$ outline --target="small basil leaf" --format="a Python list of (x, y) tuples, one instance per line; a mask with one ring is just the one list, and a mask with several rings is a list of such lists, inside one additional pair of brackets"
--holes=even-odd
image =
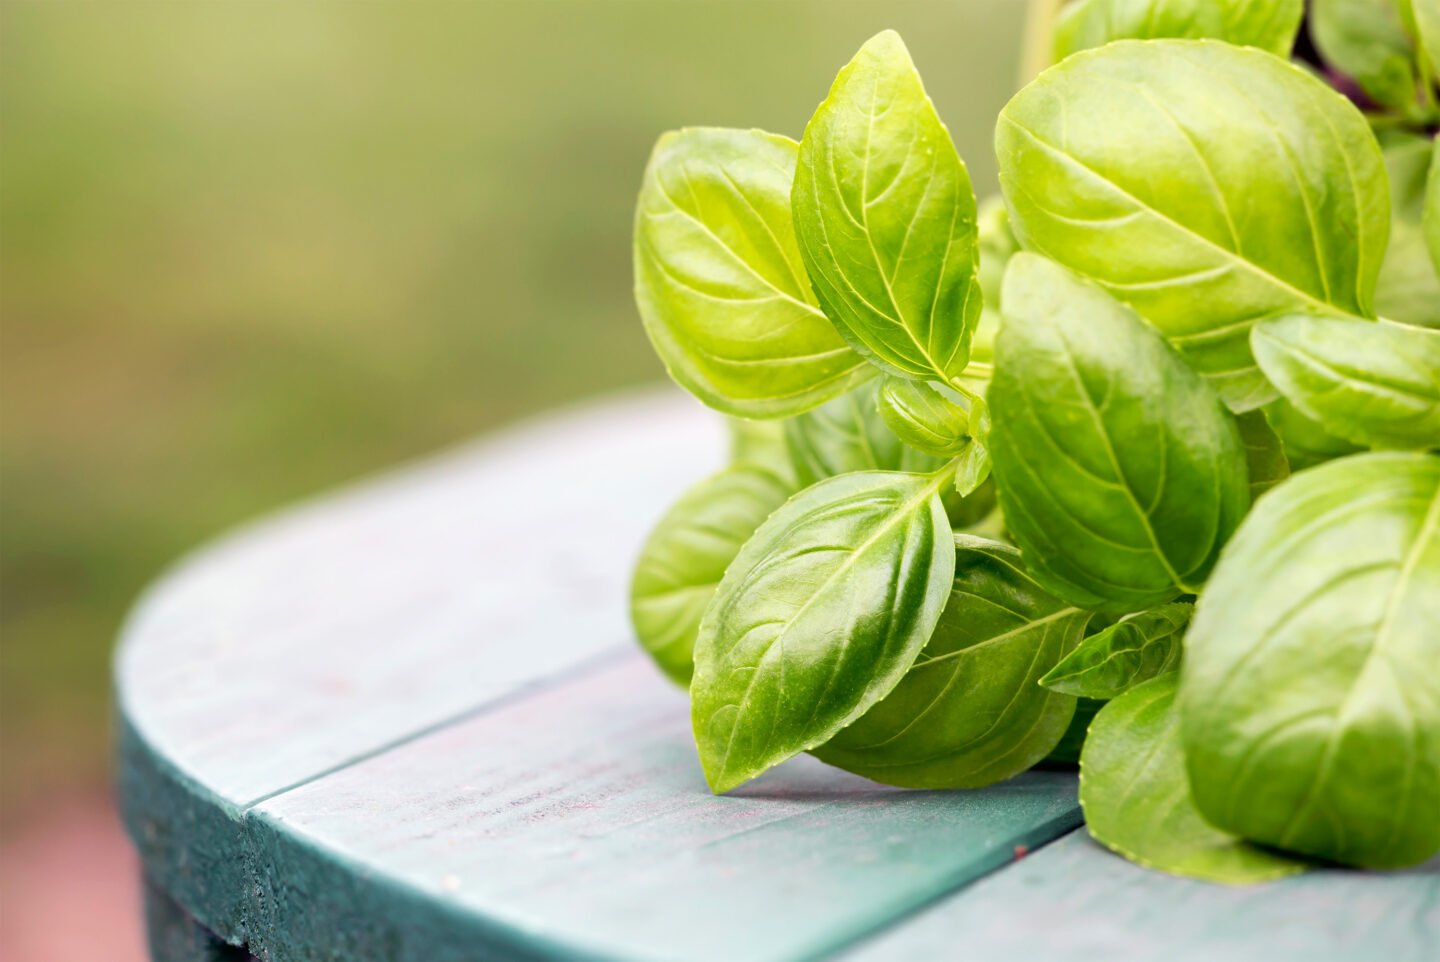
[(974, 492), (990, 477), (993, 464), (989, 450), (985, 443), (977, 438), (970, 438), (958, 454), (956, 460), (955, 490), (962, 497), (970, 496)]
[(1067, 729), (1076, 700), (1038, 687), (1036, 679), (1078, 643), (1090, 614), (1050, 596), (1026, 573), (1015, 548), (962, 535), (956, 537), (955, 578), (948, 603), (926, 648), (895, 689), (863, 716), (813, 753), (824, 761), (887, 784), (921, 788), (974, 788), (1009, 778), (1045, 758)]
[(972, 390), (984, 390), (993, 371), (993, 347), (1001, 315), (1001, 296), (1004, 272), (1009, 260), (1020, 248), (1010, 227), (1008, 214), (1002, 197), (995, 196), (988, 199), (980, 205), (978, 217), (978, 234), (980, 250), (979, 279), (983, 296), (983, 308), (972, 339), (970, 361), (962, 378)]
[(1177, 674), (1173, 672), (1141, 684), (1105, 705), (1091, 724), (1081, 757), (1080, 799), (1089, 831), (1098, 842), (1137, 864), (1178, 875), (1230, 884), (1248, 884), (1281, 877), (1305, 870), (1306, 864), (1253, 846), (1208, 824), (1197, 810), (1188, 787), (1177, 713), (1174, 707)]
[(1004, 287), (1005, 316), (997, 343), (997, 371), (988, 396), (995, 415), (990, 441), (1001, 505), (1009, 529), (1038, 580), (1052, 592), (1080, 607), (1135, 611), (1196, 590), (1249, 505), (1245, 458), (1237, 428), (1217, 396), (1152, 327), (1101, 289), (1041, 257), (1023, 252), (1011, 260)]
[(1044, 760), (1048, 763), (1056, 763), (1071, 765), (1078, 763), (1093, 719), (1106, 702), (1092, 699), (1080, 698), (1077, 702), (1071, 721), (1060, 741)]
[(966, 410), (946, 397), (928, 382), (890, 376), (881, 383), (877, 396), (878, 411), (889, 429), (906, 445), (937, 457), (954, 458), (969, 442), (969, 418)]
[(663, 135), (656, 145), (645, 174), (635, 217), (634, 252), (636, 299), (648, 335), (673, 379), (708, 405), (729, 414), (753, 418), (777, 417), (806, 410), (844, 391), (874, 371), (848, 347), (818, 307), (806, 280), (790, 217), (790, 191), (798, 145), (786, 138), (758, 131), (693, 128)]
[(1054, 60), (1059, 61), (1073, 53), (1123, 39), (1212, 38), (1238, 45), (1258, 47), (1283, 57), (1290, 53), (1304, 12), (1304, 0), (1080, 0), (1066, 6), (1054, 30)]
[(1249, 354), (1248, 330), (1258, 319), (1282, 312), (1346, 313), (1373, 316), (1373, 293), (1389, 227), (1386, 175), (1377, 144), (1360, 112), (1314, 76), (1258, 50), (1209, 41), (1121, 41), (1070, 58), (1045, 72), (1012, 99), (1000, 116), (995, 137), (1000, 180), (1021, 243), (1098, 282), (1160, 329), (1238, 412), (1258, 407), (1275, 396)]
[(1252, 331), (1254, 355), (1269, 378), (1296, 407), (1319, 422), (1330, 433), (1359, 444), (1395, 448), (1428, 448), (1440, 446), (1440, 332), (1391, 323), (1294, 315), (1265, 321)]
[(854, 347), (888, 372), (949, 382), (964, 369), (982, 300), (977, 281), (976, 205), (968, 174), (923, 87), (903, 41), (891, 30), (870, 39), (841, 73), (804, 131), (793, 193), (794, 222), (804, 262), (825, 312)]
[(670, 679), (688, 685), (693, 669), (693, 649), (702, 616), (729, 563), (760, 524), (794, 492), (794, 483), (762, 467), (742, 463), (722, 471), (687, 490), (654, 527), (643, 548), (632, 579), (630, 598), (631, 618), (641, 644)]
[(1289, 402), (1282, 398), (1264, 407), (1266, 415), (1282, 442), (1286, 458), (1292, 470), (1297, 471), (1335, 458), (1365, 450), (1361, 447), (1327, 433), (1320, 424), (1297, 409)]
[(1440, 850), (1440, 597), (1440, 458), (1414, 453), (1375, 453), (1344, 458), (1298, 474), (1262, 499), (1226, 548), (1187, 634), (1180, 704), (1185, 753), (1195, 800), (1204, 816), (1217, 826), (1258, 842), (1348, 864), (1385, 869), (1422, 862)]
[(1391, 191), (1392, 222), (1390, 240), (1377, 283), (1375, 304), (1378, 314), (1389, 319), (1440, 328), (1440, 274), (1432, 261), (1424, 232), (1423, 218), (1432, 153), (1431, 138), (1418, 135), (1395, 133), (1383, 147)]
[(1329, 66), (1354, 79), (1371, 99), (1387, 107), (1404, 109), (1414, 107), (1417, 97), (1416, 45), (1407, 29), (1397, 0), (1313, 0), (1310, 25), (1311, 35), (1319, 52)]
[(1289, 476), (1290, 468), (1283, 443), (1263, 409), (1237, 416), (1236, 422), (1246, 454), (1251, 502)]
[(1177, 668), (1181, 654), (1181, 638), (1193, 612), (1192, 604), (1175, 603), (1128, 615), (1116, 624), (1086, 639), (1041, 679), (1039, 683), (1052, 690), (1075, 696), (1099, 700), (1114, 698), (1135, 686)]
[(887, 425), (881, 413), (877, 397), (882, 383), (876, 379), (816, 409), (784, 422), (785, 441), (796, 475), (802, 486), (853, 471), (890, 470), (920, 473), (936, 470), (945, 462), (941, 459), (906, 446)]
[(929, 640), (945, 604), (954, 573), (955, 555), (950, 526), (937, 492), (950, 480), (945, 474), (923, 476), (884, 472), (860, 472), (829, 479), (796, 495), (759, 528), (730, 565), (704, 617), (695, 651), (695, 674), (691, 685), (693, 727), (705, 776), (714, 792), (724, 792), (798, 753), (824, 743), (894, 689)]

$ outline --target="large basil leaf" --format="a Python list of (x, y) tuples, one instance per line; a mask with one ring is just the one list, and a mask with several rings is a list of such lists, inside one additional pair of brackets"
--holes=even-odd
[(1425, 235), (1423, 222), (1429, 171), (1432, 157), (1432, 138), (1410, 134), (1394, 134), (1382, 147), (1389, 177), (1392, 209), (1392, 225), (1389, 244), (1377, 283), (1375, 303), (1377, 312), (1385, 318), (1440, 328), (1440, 273), (1431, 258)]
[(765, 468), (749, 464), (739, 464), (722, 471), (687, 490), (655, 526), (643, 548), (632, 579), (630, 601), (632, 621), (642, 646), (670, 678), (683, 685), (690, 681), (693, 663), (692, 652), (703, 614), (726, 569), (745, 542), (771, 513), (780, 507), (795, 489), (792, 481)]
[(934, 386), (926, 382), (891, 376), (882, 382), (877, 395), (877, 403), (880, 416), (887, 426), (905, 445), (937, 457), (952, 458), (959, 454), (971, 440), (969, 434), (969, 417), (966, 409), (945, 396)]
[(995, 135), (1000, 180), (1011, 209), (1013, 226), (1022, 243), (1097, 281), (1159, 328), (1237, 411), (1255, 408), (1275, 396), (1249, 354), (1248, 331), (1258, 319), (1285, 311), (1373, 315), (1373, 293), (1390, 226), (1385, 171), (1377, 144), (1360, 112), (1317, 78), (1262, 51), (1202, 40), (1121, 41), (1071, 58), (1045, 72), (1013, 98), (1001, 114)]
[(1280, 56), (1289, 56), (1304, 12), (1304, 0), (1078, 0), (1066, 6), (1054, 30), (1054, 59), (1058, 61), (1081, 50), (1097, 47), (1119, 39), (1214, 38), (1234, 44), (1258, 47)]
[(887, 425), (880, 412), (877, 396), (882, 384), (876, 379), (816, 409), (785, 422), (784, 436), (796, 474), (802, 487), (844, 473), (872, 470), (892, 470), (916, 473), (933, 471), (945, 463), (941, 459), (906, 446)]
[(1246, 454), (1251, 502), (1289, 476), (1290, 468), (1283, 441), (1262, 409), (1237, 416), (1236, 421)]
[(1295, 406), (1321, 424), (1330, 433), (1359, 444), (1395, 448), (1428, 448), (1440, 446), (1440, 332), (1397, 324), (1322, 317), (1290, 316), (1265, 321), (1253, 329), (1252, 339), (1255, 356), (1268, 377)]
[(1012, 258), (1005, 281), (1003, 322), (997, 344), (997, 370), (988, 395), (994, 414), (990, 442), (1001, 505), (1008, 527), (1041, 585), (1081, 607), (1135, 611), (1199, 589), (1224, 541), (1245, 513), (1249, 502), (1245, 456), (1236, 425), (1216, 395), (1151, 326), (1102, 290), (1038, 255), (1023, 253)]
[(793, 193), (794, 220), (804, 262), (826, 314), (857, 349), (889, 372), (950, 383), (966, 366), (972, 334), (982, 306), (977, 277), (976, 205), (968, 174), (923, 87), (903, 41), (891, 30), (870, 39), (841, 73), (804, 131)]
[(1177, 674), (1172, 672), (1139, 685), (1107, 704), (1092, 721), (1081, 757), (1080, 799), (1089, 832), (1106, 847), (1141, 865), (1184, 876), (1232, 884), (1255, 883), (1304, 871), (1304, 863), (1255, 847), (1208, 824), (1196, 808), (1188, 786), (1178, 715), (1174, 707)]
[(695, 672), (691, 689), (694, 733), (706, 778), (714, 792), (724, 792), (798, 753), (822, 744), (892, 691), (929, 640), (945, 604), (954, 573), (955, 555), (950, 526), (937, 492), (950, 481), (946, 473), (924, 476), (885, 472), (859, 472), (826, 480), (796, 495), (762, 525), (730, 565), (703, 620), (695, 652)]
[(822, 760), (883, 783), (920, 788), (972, 788), (994, 783), (1024, 771), (1046, 757), (1067, 729), (1076, 700), (1039, 687), (1036, 680), (1079, 642), (1090, 613), (1066, 605), (1040, 588), (1023, 569), (1019, 552), (1009, 546), (961, 535), (956, 536), (955, 578), (945, 610), (926, 648), (894, 690), (855, 722), (813, 753)]
[(1117, 623), (1087, 638), (1040, 679), (1040, 684), (1055, 691), (1096, 700), (1114, 699), (1136, 685), (1173, 670), (1178, 666), (1181, 654), (1181, 638), (1193, 612), (1193, 605), (1176, 602), (1129, 615)]
[(1420, 454), (1379, 453), (1352, 456), (1300, 473), (1262, 499), (1227, 547), (1198, 608), (1187, 639), (1180, 703), (1185, 752), (1195, 799), (1205, 817), (1219, 827), (1269, 845), (1346, 863), (1381, 868), (1420, 863), (1440, 849), (1440, 522), (1440, 458)]
[(1265, 407), (1264, 412), (1282, 442), (1286, 459), (1291, 469), (1296, 471), (1365, 449), (1328, 433), (1320, 424), (1297, 409), (1287, 400), (1281, 398)]
[(1410, 4), (1407, 0), (1313, 0), (1309, 30), (1319, 52), (1331, 67), (1353, 78), (1370, 98), (1382, 105), (1403, 110), (1415, 106), (1418, 91), (1417, 52), (1416, 45), (1402, 14), (1401, 3)]
[(811, 408), (874, 373), (844, 342), (816, 304), (805, 276), (790, 217), (790, 192), (798, 146), (790, 139), (758, 131), (696, 128), (665, 134), (657, 143), (645, 174), (634, 225), (634, 260), (637, 303), (649, 337), (672, 377), (706, 404), (730, 414), (754, 418), (783, 416)]

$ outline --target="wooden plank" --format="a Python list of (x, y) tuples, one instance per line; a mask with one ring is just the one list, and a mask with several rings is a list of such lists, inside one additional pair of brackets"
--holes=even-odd
[(720, 420), (673, 390), (652, 390), (532, 422), (476, 445), (304, 506), (240, 532), (186, 562), (143, 600), (125, 631), (115, 670), (122, 760), (121, 799), (129, 829), (152, 875), (207, 925), (233, 942), (246, 938), (239, 822), (246, 808), (278, 792), (632, 645), (625, 608), (630, 565), (649, 526), (684, 487), (720, 464), (726, 448)]
[(626, 656), (611, 666), (468, 720), (279, 796), (247, 815), (260, 900), (251, 933), (252, 950), (269, 959), (421, 958), (435, 962), (481, 957), (791, 960), (824, 954), (1012, 860), (1016, 844), (1037, 845), (1079, 824), (1075, 778), (1069, 773), (1031, 773), (1005, 785), (977, 792), (911, 792), (889, 789), (801, 757), (725, 798), (708, 794), (693, 752), (685, 694), (661, 681), (638, 656)]
[(1325, 869), (1259, 886), (1230, 887), (1177, 878), (1140, 868), (1100, 847), (1082, 829), (956, 894), (844, 955), (847, 962), (907, 962), (911, 960), (1003, 959), (1007, 962), (1056, 962), (1103, 959), (1107, 962), (1214, 962), (1358, 962), (1431, 962), (1440, 957), (1440, 858), (1414, 870), (1384, 874)]
[(147, 946), (152, 962), (252, 962), (252, 957), (243, 949), (228, 945), (199, 924), (156, 885), (145, 879), (142, 886), (146, 929)]

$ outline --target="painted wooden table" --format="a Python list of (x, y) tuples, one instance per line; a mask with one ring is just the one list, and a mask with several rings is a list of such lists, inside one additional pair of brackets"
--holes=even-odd
[(138, 605), (117, 654), (122, 810), (145, 869), (152, 952), (156, 959), (380, 960), (545, 959), (724, 960), (1096, 959), (1433, 960), (1440, 958), (1440, 866), (1384, 876), (1324, 871), (1258, 888), (1225, 889), (1150, 874), (1104, 852), (1083, 832), (1072, 772), (1035, 772), (987, 791), (902, 793), (799, 758), (724, 798), (706, 792), (689, 736), (686, 698), (635, 652), (624, 607), (628, 572), (646, 530), (680, 490), (718, 464), (726, 446), (717, 420), (673, 393), (631, 395), (523, 426), (491, 440), (303, 506), (237, 534), (182, 564)]

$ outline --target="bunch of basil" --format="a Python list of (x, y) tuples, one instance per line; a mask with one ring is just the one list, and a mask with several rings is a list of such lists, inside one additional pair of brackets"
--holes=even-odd
[(640, 640), (666, 674), (690, 688), (698, 753), (712, 790), (723, 793), (800, 752), (883, 783), (928, 789), (994, 784), (1048, 759), (1081, 759), (1081, 802), (1094, 837), (1137, 862), (1196, 877), (1243, 882), (1301, 870), (1305, 857), (1376, 868), (1420, 863), (1440, 849), (1440, 456), (1440, 310), (1440, 165), (1425, 130), (1434, 123), (1440, 1), (1400, 0), (1391, 59), (1366, 68), (1362, 2), (1317, 3), (1313, 32), (1369, 94), (1370, 116), (1310, 71), (1287, 61), (1302, 15), (1301, 1), (1083, 0), (1066, 8), (1053, 35), (1057, 60), (1004, 107), (994, 135), (1003, 197), (977, 207), (967, 173), (897, 34), (876, 35), (840, 73), (798, 142), (759, 130), (685, 129), (660, 138), (646, 172), (635, 222), (636, 297), (649, 335), (675, 381), (734, 420), (734, 463), (687, 492), (652, 532), (633, 579), (632, 614)]

